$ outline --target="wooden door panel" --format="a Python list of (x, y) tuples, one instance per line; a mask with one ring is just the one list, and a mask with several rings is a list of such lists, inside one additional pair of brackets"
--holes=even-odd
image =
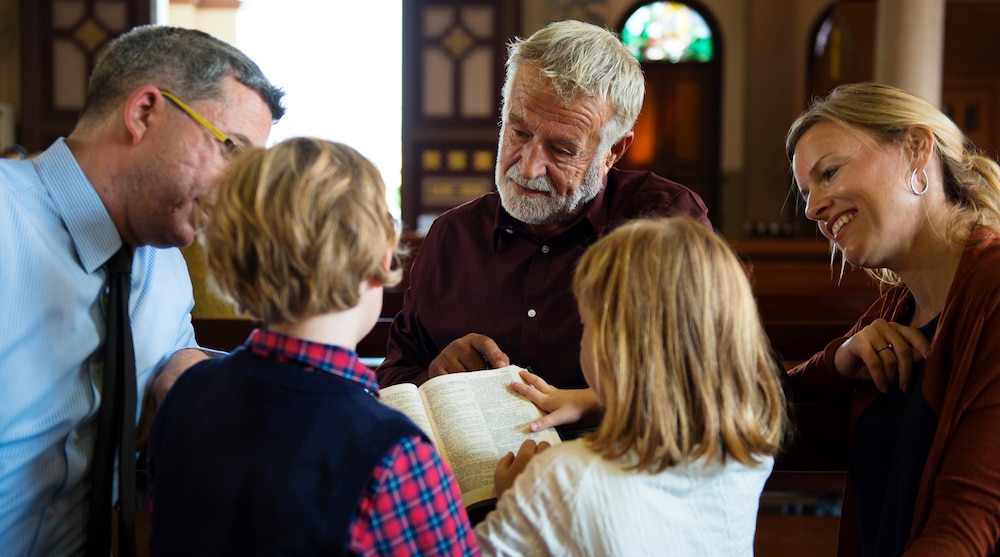
[(31, 70), (22, 72), (22, 112), (21, 135), (23, 145), (32, 153), (42, 150), (58, 137), (67, 135), (74, 126), (85, 96), (87, 80), (104, 46), (118, 35), (134, 27), (151, 21), (151, 0), (25, 0), (20, 3), (21, 17), (22, 67)]
[(717, 223), (718, 216), (719, 162), (721, 94), (718, 85), (718, 66), (711, 64), (685, 64), (652, 63), (643, 65), (646, 79), (646, 94), (642, 110), (634, 128), (635, 136), (634, 142), (617, 166), (624, 169), (649, 170), (690, 187), (701, 195), (709, 209), (711, 219)]
[(1000, 95), (1000, 82), (989, 80), (979, 80), (975, 81), (958, 81), (946, 82), (942, 91), (942, 109), (966, 134), (974, 142), (987, 154), (995, 158), (1000, 150), (999, 126), (997, 111), (997, 102)]

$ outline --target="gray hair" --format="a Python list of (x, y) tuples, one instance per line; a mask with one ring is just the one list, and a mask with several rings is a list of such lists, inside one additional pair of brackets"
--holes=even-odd
[(285, 110), (281, 103), (284, 92), (275, 86), (265, 77), (256, 63), (235, 47), (201, 31), (167, 26), (145, 25), (134, 28), (113, 40), (98, 62), (91, 76), (81, 119), (101, 118), (123, 101), (136, 88), (149, 85), (168, 90), (186, 101), (217, 98), (220, 93), (222, 80), (229, 76), (258, 93), (270, 110), (273, 122), (277, 122), (283, 115)]
[(613, 115), (601, 130), (601, 148), (608, 148), (632, 129), (641, 109), (645, 91), (645, 82), (639, 62), (627, 49), (618, 36), (606, 29), (579, 21), (568, 20), (552, 23), (525, 39), (515, 39), (509, 46), (505, 81), (502, 92), (504, 117), (508, 114), (508, 102), (514, 77), (522, 65), (528, 63), (548, 79), (556, 95), (565, 102), (569, 102), (581, 94), (606, 104), (612, 109)]

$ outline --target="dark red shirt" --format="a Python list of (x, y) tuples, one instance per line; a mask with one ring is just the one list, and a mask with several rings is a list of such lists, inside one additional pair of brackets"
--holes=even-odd
[(493, 192), (441, 214), (434, 222), (413, 261), (401, 311), (395, 318), (389, 334), (386, 359), (377, 371), (379, 384), (386, 386), (404, 382), (423, 383), (428, 377), (427, 366), (451, 341), (473, 332), (491, 337), (510, 358), (512, 364), (529, 367), (552, 385), (562, 388), (586, 388), (579, 362), (579, 348), (582, 326), (571, 288), (572, 271), (586, 248), (617, 225), (640, 216), (689, 214), (711, 228), (704, 203), (696, 192), (649, 172), (610, 170), (605, 189), (587, 207), (584, 219), (559, 235), (543, 240), (533, 236), (501, 207), (498, 193)]

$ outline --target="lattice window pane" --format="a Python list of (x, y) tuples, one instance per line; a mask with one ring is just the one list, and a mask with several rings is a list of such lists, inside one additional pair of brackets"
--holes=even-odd
[(74, 42), (66, 39), (56, 39), (53, 43), (53, 82), (54, 86), (53, 97), (54, 108), (62, 110), (79, 110), (83, 107), (86, 88), (87, 74), (87, 54), (80, 49)]
[(423, 115), (427, 117), (445, 117), (452, 116), (454, 104), (453, 100), (454, 66), (453, 60), (443, 49), (435, 47), (429, 47), (424, 49)]
[(94, 11), (95, 17), (110, 31), (116, 33), (120, 33), (124, 31), (128, 28), (128, 18), (127, 5), (123, 2), (106, 1), (96, 2)]
[(494, 55), (493, 49), (485, 47), (477, 47), (470, 52), (461, 63), (462, 89), (461, 97), (462, 105), (462, 116), (475, 118), (488, 117), (497, 113), (498, 107), (492, 104), (494, 92), (496, 86), (493, 82), (493, 74), (492, 59)]
[(449, 6), (430, 6), (423, 9), (424, 20), (423, 33), (424, 38), (436, 38), (442, 36), (445, 31), (451, 27), (454, 21), (454, 9)]
[(491, 6), (479, 6), (463, 7), (461, 16), (462, 21), (466, 28), (478, 38), (485, 39), (492, 37), (493, 33), (493, 10)]

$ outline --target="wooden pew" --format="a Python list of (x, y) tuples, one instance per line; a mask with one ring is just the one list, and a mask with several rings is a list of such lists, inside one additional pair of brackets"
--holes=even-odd
[[(862, 272), (847, 268), (842, 279), (838, 279), (839, 270), (832, 271), (826, 241), (791, 239), (747, 239), (729, 242), (748, 269), (764, 327), (774, 348), (788, 367), (806, 359), (847, 330), (878, 295), (878, 287)], [(795, 435), (792, 442), (777, 461), (776, 471), (795, 473), (787, 475), (776, 474), (773, 482), (775, 489), (817, 488), (832, 490), (841, 483), (846, 464), (847, 444), (847, 401), (826, 404), (793, 402), (791, 408), (795, 421)], [(399, 285), (385, 289), (382, 313), (372, 332), (358, 344), (359, 356), (375, 359), (384, 357), (387, 336), (392, 319), (399, 310), (408, 281), (407, 270), (421, 242), (420, 236), (406, 235), (402, 242), (410, 251), (399, 263), (405, 274)], [(255, 324), (251, 321), (236, 319), (194, 320), (197, 337), (205, 347), (229, 350), (241, 344)]]
[[(846, 269), (843, 278), (839, 278), (839, 261), (835, 271), (831, 270), (828, 243), (824, 240), (751, 239), (730, 242), (748, 269), (764, 328), (787, 368), (808, 358), (848, 330), (878, 296), (879, 288), (861, 271)], [(806, 555), (835, 556), (839, 522), (838, 507), (845, 483), (849, 442), (849, 402), (844, 400), (825, 403), (793, 401), (789, 405), (793, 430), (791, 440), (777, 457), (774, 470), (762, 494), (755, 543), (755, 554), (763, 556)]]
[(778, 240), (753, 239), (729, 242), (747, 267), (763, 324), (775, 350), (789, 366), (808, 358), (848, 330), (878, 296), (878, 288), (864, 272), (847, 268), (839, 279), (839, 261), (835, 270), (831, 269), (828, 244), (824, 241), (782, 239)]
[[(406, 232), (401, 239), (402, 254), (396, 264), (403, 270), (401, 282), (395, 286), (385, 288), (383, 294), (383, 305), (380, 317), (371, 332), (359, 342), (357, 349), (359, 356), (368, 359), (384, 358), (389, 329), (392, 319), (401, 308), (403, 295), (408, 285), (408, 276), (409, 266), (422, 240), (422, 236)], [(210, 319), (194, 319), (193, 323), (197, 339), (201, 346), (225, 351), (229, 351), (242, 344), (257, 323), (249, 319), (229, 318), (225, 319), (214, 318)]]
[[(777, 239), (732, 241), (731, 245), (747, 267), (765, 331), (768, 335), (775, 350), (788, 369), (826, 347), (830, 341), (844, 334), (879, 296), (879, 286), (862, 271), (847, 267), (841, 279), (839, 264), (831, 271), (828, 244), (824, 241)], [(845, 453), (838, 445), (846, 442), (847, 400), (824, 404), (792, 401), (792, 410), (798, 426), (795, 444), (779, 463), (779, 467), (798, 469), (845, 469)]]

